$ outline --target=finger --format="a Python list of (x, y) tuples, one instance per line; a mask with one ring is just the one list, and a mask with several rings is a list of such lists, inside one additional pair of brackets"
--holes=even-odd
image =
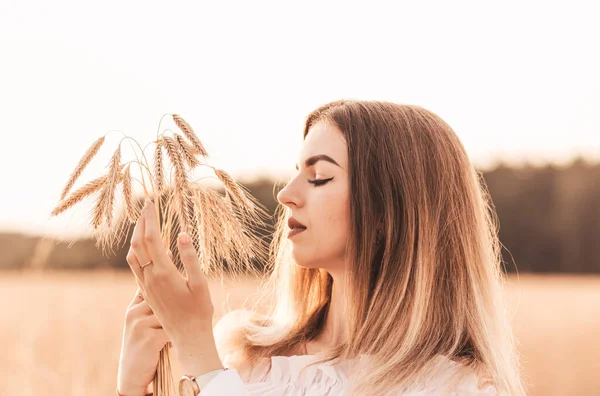
[[(132, 235), (131, 242), (131, 247), (133, 250), (137, 259), (139, 266), (145, 266), (150, 260), (148, 252), (146, 248), (145, 239), (145, 228), (146, 220), (144, 215), (142, 214), (138, 219)], [(143, 279), (143, 275), (142, 277), (139, 279)]]
[(153, 311), (147, 301), (143, 300), (142, 301), (130, 307), (129, 311), (135, 316), (138, 317), (150, 315), (154, 315)]
[(178, 235), (178, 244), (181, 260), (185, 268), (187, 274), (189, 287), (192, 288), (199, 286), (204, 286), (206, 283), (206, 278), (201, 268), (200, 262), (197, 251), (195, 249), (189, 236), (184, 231)]
[(143, 210), (144, 224), (144, 238), (145, 246), (149, 255), (153, 261), (152, 270), (153, 271), (177, 272), (166, 252), (160, 233), (158, 218), (156, 214), (155, 208), (151, 201), (147, 199)]
[[(138, 289), (135, 295), (135, 296), (129, 305), (132, 309), (134, 307), (138, 307), (143, 306), (141, 307), (149, 306), (148, 301), (146, 301), (146, 297), (144, 296), (144, 292), (139, 289)], [(149, 311), (152, 312), (151, 308), (147, 308), (151, 310)]]
[(140, 288), (138, 288), (134, 297), (130, 304), (131, 306), (136, 305), (144, 301), (143, 294)]
[(137, 280), (138, 285), (143, 283), (143, 272), (140, 266), (140, 264), (136, 254), (133, 248), (133, 246), (131, 246), (127, 254), (126, 259), (126, 260), (129, 265), (131, 270), (134, 274)]
[(166, 333), (163, 329), (153, 329), (151, 330), (152, 338), (154, 341), (154, 347), (158, 350), (162, 349), (166, 344), (170, 342), (168, 337)]
[(158, 319), (155, 315), (151, 314), (150, 315), (146, 315), (140, 319), (140, 327), (152, 329), (162, 329), (162, 326)]

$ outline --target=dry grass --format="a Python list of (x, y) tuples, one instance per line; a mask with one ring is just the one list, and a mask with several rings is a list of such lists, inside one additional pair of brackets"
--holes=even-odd
[[(135, 293), (136, 286), (132, 275), (127, 273), (29, 274), (3, 274), (0, 280), (0, 301), (2, 301), (0, 335), (5, 351), (0, 362), (0, 395), (90, 396), (111, 395), (114, 391), (125, 309)], [(529, 383), (530, 396), (598, 395), (600, 388), (600, 314), (600, 278), (522, 276), (518, 284), (513, 277), (510, 292), (512, 305), (516, 310), (514, 326), (521, 345), (524, 367), (524, 375)], [(213, 282), (210, 287), (218, 318), (225, 307), (238, 308), (256, 290), (257, 282), (254, 278), (239, 282), (228, 281), (223, 287)], [(180, 375), (175, 366), (175, 379)]]

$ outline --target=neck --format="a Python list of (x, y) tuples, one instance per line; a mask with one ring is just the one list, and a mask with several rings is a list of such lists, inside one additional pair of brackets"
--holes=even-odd
[(337, 274), (331, 273), (333, 280), (332, 296), (330, 304), (323, 329), (317, 338), (313, 340), (313, 344), (318, 345), (318, 348), (326, 349), (331, 348), (343, 341), (345, 336), (344, 331), (345, 308), (344, 293), (344, 283), (343, 274)]

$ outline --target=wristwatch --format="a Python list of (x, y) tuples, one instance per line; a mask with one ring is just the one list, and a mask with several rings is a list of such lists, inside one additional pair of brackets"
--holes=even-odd
[(206, 384), (221, 372), (229, 369), (227, 368), (223, 368), (212, 371), (196, 377), (187, 375), (183, 375), (179, 382), (179, 396), (198, 396), (202, 388), (206, 387)]

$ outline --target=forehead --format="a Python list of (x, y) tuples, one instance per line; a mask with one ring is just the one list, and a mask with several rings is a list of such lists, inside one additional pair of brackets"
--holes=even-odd
[(329, 156), (336, 160), (341, 165), (343, 169), (347, 169), (347, 145), (343, 134), (338, 127), (330, 123), (323, 121), (316, 123), (312, 126), (303, 142), (300, 157), (302, 161), (314, 155), (324, 154)]

